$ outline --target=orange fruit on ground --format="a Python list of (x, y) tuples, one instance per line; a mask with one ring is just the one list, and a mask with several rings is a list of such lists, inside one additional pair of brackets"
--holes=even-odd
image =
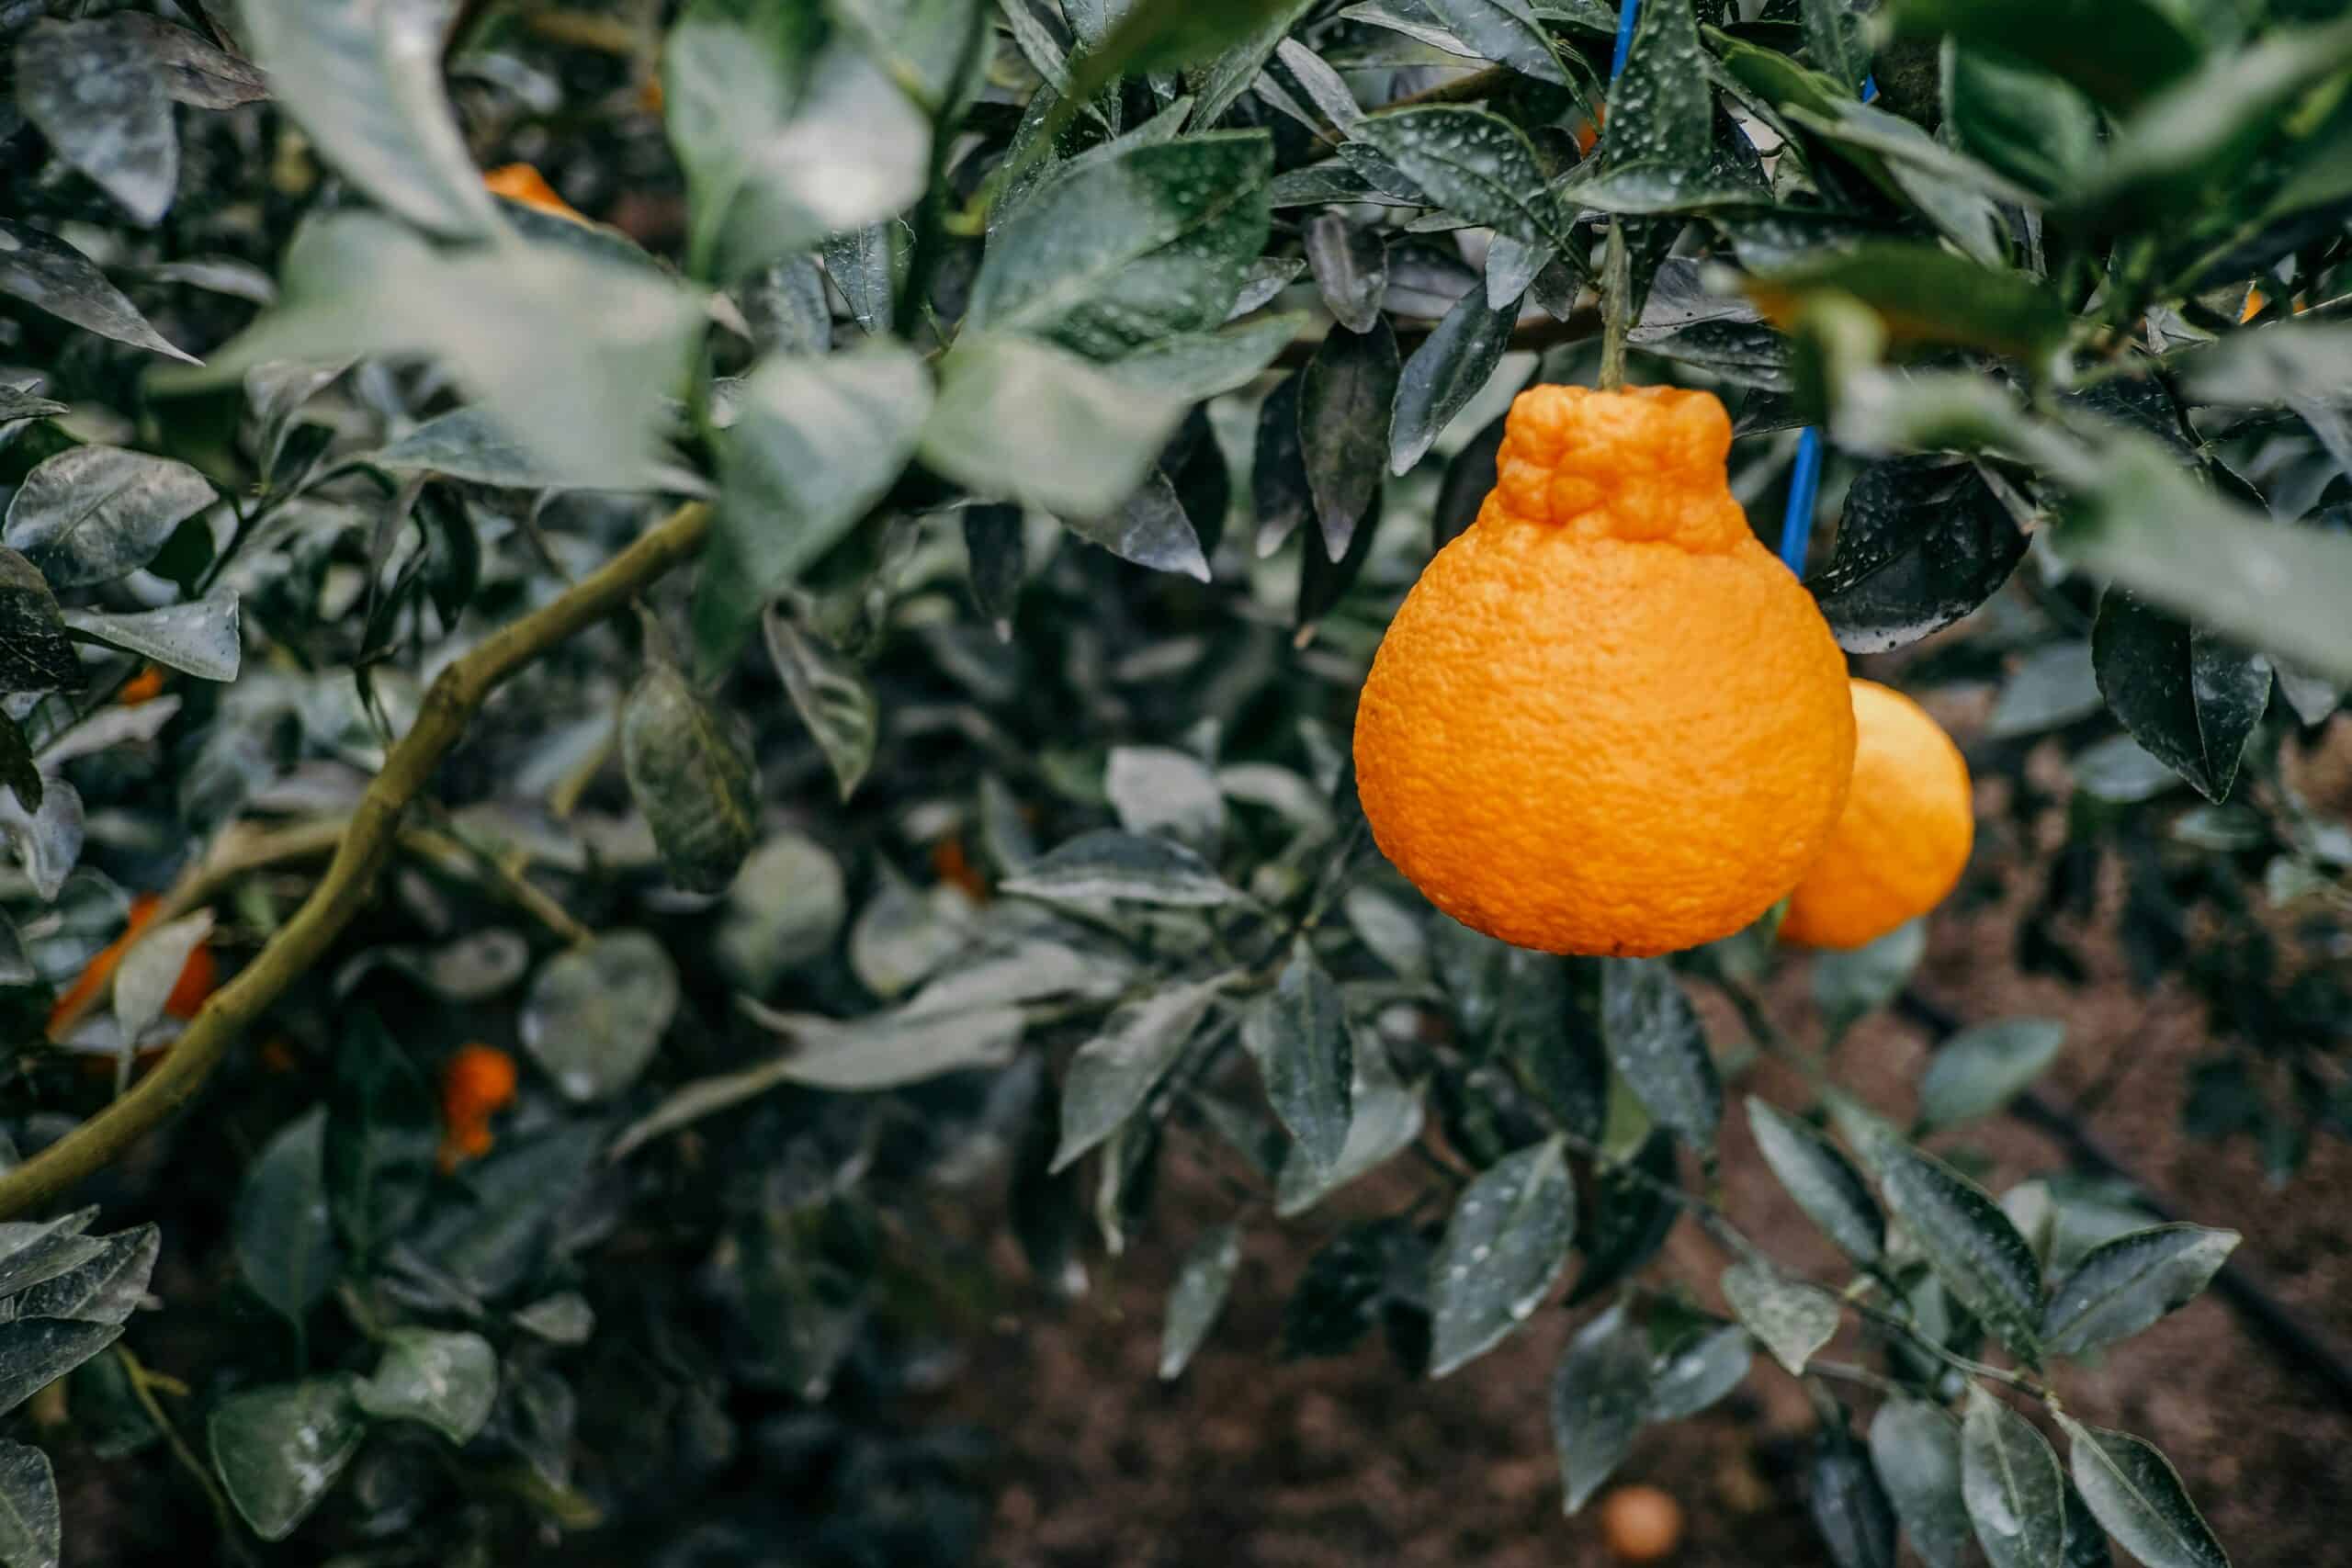
[(1619, 1561), (1636, 1563), (1660, 1561), (1673, 1551), (1680, 1540), (1683, 1525), (1682, 1509), (1669, 1494), (1650, 1485), (1627, 1485), (1612, 1489), (1600, 1502), (1600, 1518), (1607, 1549)]
[(1792, 891), (1780, 932), (1786, 941), (1815, 947), (1846, 949), (1862, 946), (1930, 909), (1951, 891), (1965, 866), (1973, 845), (1973, 819), (1970, 776), (1960, 750), (1937, 722), (1906, 695), (1874, 682), (1858, 679), (1850, 682), (1857, 738), (1852, 790), (1823, 855)]
[(587, 226), (591, 221), (565, 202), (534, 165), (518, 162), (488, 172), (483, 175), (484, 186), (494, 195)]
[(1443, 912), (1504, 942), (1558, 953), (1655, 956), (1736, 932), (1773, 905), (1815, 860), (1845, 803), (1855, 739), (1843, 658), (1812, 597), (1755, 537), (1725, 482), (1730, 422), (1712, 394), (1665, 387), (1610, 392), (1548, 385), (1522, 393), (1510, 411), (1497, 481), (1472, 526), (1436, 555), (1392, 621), (1362, 692), (1353, 748), (1362, 803), (1379, 848)]

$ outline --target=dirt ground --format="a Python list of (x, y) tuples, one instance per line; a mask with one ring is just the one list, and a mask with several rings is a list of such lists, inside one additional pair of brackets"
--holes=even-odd
[[(1156, 1232), (1097, 1279), (1093, 1295), (1057, 1314), (1026, 1314), (979, 1352), (955, 1404), (1003, 1446), (991, 1560), (1006, 1568), (1330, 1568), (1373, 1562), (1453, 1568), (1532, 1568), (1606, 1562), (1591, 1517), (1564, 1518), (1544, 1404), (1551, 1368), (1580, 1314), (1549, 1312), (1497, 1351), (1442, 1382), (1408, 1380), (1375, 1335), (1344, 1359), (1283, 1364), (1274, 1360), (1283, 1297), (1332, 1221), (1253, 1229), (1227, 1316), (1181, 1382), (1163, 1385), (1153, 1375), (1162, 1300), (1191, 1235), (1229, 1206), (1210, 1182), (1172, 1178)], [(2251, 1146), (2197, 1144), (2178, 1131), (2185, 1066), (2210, 1048), (2196, 1003), (2175, 987), (2134, 992), (2115, 953), (2089, 947), (2096, 972), (2080, 987), (2018, 973), (2011, 939), (2038, 847), (1993, 833), (1972, 871), (2003, 896), (1937, 919), (1917, 988), (1964, 1021), (2030, 1013), (2064, 1020), (2069, 1044), (2042, 1088), (2063, 1106), (2120, 1063), (2124, 1070), (2084, 1124), (2181, 1215), (2244, 1230), (2237, 1263), (2343, 1347), (2352, 1347), (2352, 1147), (2324, 1139), (2287, 1189), (2270, 1186)], [(2352, 1408), (2304, 1376), (2211, 1293), (2087, 1369), (2065, 1369), (2057, 1381), (2077, 1416), (2149, 1437), (2173, 1458), (2240, 1568), (2352, 1562)], [(1692, 1422), (1645, 1431), (1619, 1478), (1661, 1485), (1686, 1506), (1683, 1568), (1826, 1562), (1804, 1509), (1801, 1467), (1815, 1420), (1797, 1383), (1760, 1360), (1734, 1399)], [(1827, 1275), (1836, 1260), (1762, 1167), (1739, 1117), (1730, 1118), (1724, 1156), (1733, 1213), (1768, 1249)], [(1841, 1053), (1840, 1077), (1881, 1105), (1905, 1109), (1929, 1044), (1918, 1031), (1883, 1017), (1860, 1026)], [(1967, 1141), (1994, 1158), (1994, 1187), (2064, 1168), (2063, 1152), (2041, 1134), (2006, 1118), (1970, 1131)], [(1723, 1258), (1686, 1224), (1654, 1269), (1711, 1290)], [(1771, 998), (1784, 1026), (1808, 1026), (1810, 1005), (1800, 971), (1781, 976)], [(1393, 1212), (1409, 1181), (1403, 1178), (1334, 1201), (1357, 1214)], [(1741, 1086), (1786, 1105), (1802, 1101), (1795, 1081), (1767, 1068)], [(1741, 1038), (1728, 1010), (1708, 1011), (1718, 1048)]]

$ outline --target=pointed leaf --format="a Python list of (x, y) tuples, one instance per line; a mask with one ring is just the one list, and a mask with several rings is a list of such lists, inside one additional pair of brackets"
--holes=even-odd
[(2185, 778), (2209, 800), (2220, 802), (2230, 795), (2245, 745), (2267, 705), (2272, 675), (2268, 660), (2165, 613), (2121, 589), (2111, 589), (2102, 600), (2093, 635), (2093, 661), (2101, 694), (2135, 740)]
[(1098, 517), (1082, 515), (1064, 518), (1070, 530), (1124, 559), (1151, 570), (1182, 574), (1204, 582), (1210, 579), (1209, 566), (1198, 534), (1169, 474), (1156, 468), (1147, 474), (1141, 485), (1108, 513)]
[(1840, 1149), (1809, 1125), (1751, 1096), (1746, 1102), (1752, 1133), (1768, 1166), (1804, 1212), (1856, 1263), (1867, 1265), (1878, 1260), (1884, 1246), (1884, 1219), (1861, 1174)]
[(1348, 1137), (1339, 1157), (1329, 1169), (1319, 1168), (1295, 1147), (1283, 1158), (1277, 1182), (1276, 1214), (1286, 1219), (1299, 1213), (1409, 1146), (1420, 1134), (1426, 1115), (1419, 1094), (1397, 1079), (1393, 1066), (1375, 1035), (1359, 1032), (1352, 1039), (1351, 1056), (1355, 1069)]
[(145, 1294), (160, 1248), (160, 1229), (151, 1224), (99, 1238), (100, 1249), (79, 1266), (28, 1287), (15, 1302), (20, 1318), (45, 1317), (118, 1325), (126, 1323)]
[(222, 110), (266, 99), (270, 96), (266, 76), (258, 68), (216, 47), (188, 28), (138, 13), (119, 12), (108, 19), (132, 35), (172, 100), (200, 108)]
[(13, 1409), (112, 1344), (124, 1332), (121, 1324), (41, 1317), (24, 1317), (0, 1324), (0, 1414)]
[(1051, 1168), (1059, 1171), (1107, 1137), (1141, 1105), (1158, 1080), (1175, 1062), (1228, 979), (1223, 976), (1170, 987), (1113, 1012), (1100, 1034), (1080, 1048), (1072, 1059), (1062, 1088), (1062, 1129)]
[(149, 563), (180, 523), (219, 499), (209, 480), (187, 464), (113, 446), (77, 446), (47, 458), (29, 472), (9, 503), (5, 535), (7, 545), (24, 555), (53, 587), (80, 586), (116, 579)]
[(1883, 1139), (1869, 1155), (1878, 1168), (1887, 1201), (1952, 1295), (2025, 1364), (2039, 1365), (2038, 1331), (2043, 1307), (2038, 1259), (2005, 1213), (1984, 1190), (1937, 1158), (1896, 1140)]
[(1382, 436), (1396, 400), (1400, 372), (1395, 335), (1383, 317), (1371, 333), (1360, 335), (1342, 329), (1328, 333), (1299, 379), (1298, 427), (1302, 454), (1328, 559), (1342, 559), (1381, 483), (1385, 453)]
[(1147, 344), (1102, 367), (1115, 379), (1159, 396), (1194, 403), (1243, 387), (1265, 371), (1289, 344), (1298, 338), (1309, 317), (1303, 311), (1290, 311), (1238, 322), (1209, 333), (1175, 334)]
[(1909, 1397), (1892, 1397), (1883, 1404), (1871, 1423), (1867, 1439), (1874, 1469), (1914, 1549), (1929, 1568), (1960, 1568), (1971, 1536), (1970, 1516), (1963, 1494), (1961, 1426), (1943, 1409)]
[[(1566, 1266), (1576, 1229), (1576, 1196), (1562, 1145), (1555, 1139), (1505, 1156), (1463, 1190), (1432, 1265), (1433, 1331), (1430, 1373), (1442, 1378), (1490, 1348), (1529, 1318)], [(1641, 1364), (1646, 1382), (1647, 1356)]]
[(1403, 366), (1391, 423), (1388, 459), (1390, 472), (1400, 476), (1419, 462), (1456, 415), (1483, 391), (1507, 350), (1517, 314), (1516, 301), (1499, 309), (1490, 308), (1484, 291), (1474, 289), (1464, 294)]
[(85, 841), (85, 808), (77, 790), (64, 778), (48, 777), (38, 794), (38, 807), (26, 810), (19, 789), (0, 793), (0, 834), (14, 847), (35, 890), (43, 902), (53, 902), (78, 860)]
[(40, 21), (24, 32), (16, 43), (17, 101), (60, 157), (105, 190), (141, 225), (153, 227), (171, 206), (178, 179), (178, 148), (170, 99), (135, 30), (107, 17), (85, 22)]
[(2039, 1430), (2007, 1404), (1972, 1385), (1961, 1438), (1962, 1492), (1970, 1520), (1993, 1568), (2061, 1568), (2064, 1541), (2064, 1479), (2055, 1455)]
[(1551, 1422), (1565, 1492), (1564, 1512), (1578, 1513), (1623, 1459), (1645, 1416), (1651, 1392), (1651, 1362), (1645, 1337), (1620, 1303), (1608, 1309), (1573, 1335), (1554, 1375), (1550, 1404)]
[(1004, 892), (1052, 901), (1080, 901), (1108, 898), (1176, 907), (1208, 907), (1238, 900), (1245, 896), (1222, 880), (1201, 856), (1171, 841), (1114, 830), (1099, 830), (1079, 835), (1035, 861), (1001, 884)]
[(2042, 1337), (2051, 1354), (2077, 1357), (2129, 1337), (2197, 1297), (2242, 1239), (2238, 1232), (2183, 1224), (2172, 1224), (2130, 1232), (2093, 1248), (2052, 1292), (2042, 1321)]
[(214, 588), (205, 598), (143, 612), (118, 614), (76, 609), (64, 614), (66, 626), (111, 646), (143, 655), (153, 661), (204, 680), (224, 682), (235, 680), (241, 664), (240, 608), (237, 590), (226, 586)]
[(1836, 1335), (1841, 1312), (1836, 1298), (1818, 1287), (1783, 1276), (1769, 1264), (1752, 1258), (1735, 1263), (1722, 1275), (1721, 1285), (1725, 1300), (1747, 1327), (1791, 1376), (1801, 1376), (1809, 1359)]
[(229, 1498), (257, 1536), (269, 1542), (285, 1539), (312, 1511), (356, 1454), (367, 1428), (351, 1396), (351, 1379), (337, 1376), (251, 1389), (229, 1396), (214, 1408), (208, 1426), (210, 1455)]
[(200, 910), (164, 924), (147, 928), (123, 951), (114, 976), (113, 992), (114, 1013), (124, 1040), (135, 1043), (162, 1015), (193, 953), (209, 938), (215, 921), (210, 910)]
[(1510, 67), (1530, 77), (1565, 86), (1570, 82), (1546, 32), (1525, 0), (1427, 0), (1428, 12), (1443, 27), (1480, 56)]
[(1723, 1108), (1722, 1085), (1696, 1014), (1667, 964), (1654, 960), (1611, 959), (1603, 962), (1602, 1027), (1611, 1063), (1649, 1113), (1695, 1149), (1712, 1150)]
[(1825, 1429), (1815, 1447), (1805, 1477), (1807, 1507), (1827, 1547), (1834, 1568), (1896, 1568), (1896, 1517), (1867, 1453), (1841, 1423)]
[(1064, 516), (1098, 517), (1111, 512), (1135, 491), (1185, 411), (1174, 399), (1143, 391), (1057, 347), (1008, 334), (965, 333), (941, 362), (938, 400), (922, 432), (919, 450), (925, 463), (984, 498), (1018, 500)]
[(802, 629), (793, 618), (773, 604), (763, 619), (770, 655), (792, 705), (831, 766), (844, 801), (851, 795), (872, 762), (879, 722), (874, 695), (856, 666)]
[(1243, 1042), (1257, 1062), (1275, 1111), (1316, 1167), (1327, 1170), (1336, 1164), (1346, 1144), (1349, 1130), (1353, 1065), (1351, 1041), (1336, 987), (1315, 957), (1304, 936), (1296, 942), (1275, 990), (1247, 1016)]
[(1973, 1027), (1953, 1037), (1937, 1051), (1919, 1084), (1919, 1117), (1926, 1126), (1944, 1128), (1995, 1112), (2028, 1087), (2055, 1059), (2064, 1042), (2064, 1024), (2047, 1019), (2012, 1019)]
[(246, 1173), (232, 1218), (232, 1238), (242, 1279), (256, 1297), (292, 1322), (299, 1324), (332, 1284), (338, 1262), (324, 1189), (323, 1158), (325, 1108), (322, 1106), (286, 1124), (265, 1146)]
[(1431, 106), (1369, 116), (1357, 130), (1362, 141), (1399, 170), (1426, 198), (1454, 215), (1530, 244), (1566, 245), (1566, 228), (1531, 144), (1516, 126), (1496, 115), (1466, 106)]
[(1205, 1232), (1187, 1256), (1170, 1295), (1162, 1335), (1158, 1375), (1165, 1381), (1180, 1376), (1214, 1326), (1223, 1308), (1240, 1259), (1239, 1231), (1236, 1225), (1223, 1224)]
[(2090, 1511), (2112, 1537), (2146, 1568), (2228, 1568), (2229, 1557), (2193, 1503), (2172, 1464), (2147, 1441), (2122, 1432), (2087, 1426), (2061, 1414), (2058, 1417), (2070, 1440), (2070, 1461), (2075, 1483)]
[(1935, 457), (1901, 457), (1872, 464), (1857, 476), (1849, 491), (1829, 564), (1809, 583), (1842, 647), (1852, 652), (1879, 652), (1911, 644), (1971, 613), (1999, 589), (2026, 553), (2029, 539), (1973, 464)]
[(758, 782), (747, 723), (705, 698), (676, 667), (656, 655), (625, 701), (619, 721), (619, 743), (629, 795), (647, 821), (673, 884), (700, 895), (723, 892), (732, 883), (755, 842), (759, 805)]
[(13, 296), (85, 330), (193, 365), (199, 362), (163, 338), (132, 304), (84, 254), (54, 236), (26, 224), (0, 217), (0, 293)]
[(1385, 249), (1380, 231), (1368, 225), (1354, 225), (1337, 213), (1325, 212), (1310, 221), (1306, 233), (1306, 255), (1319, 293), (1340, 325), (1351, 333), (1369, 333), (1379, 314), (1387, 282)]
[(65, 633), (66, 622), (51, 588), (36, 568), (16, 550), (0, 547), (0, 690), (8, 693), (49, 691), (79, 681), (82, 667)]
[(1712, 1406), (1747, 1378), (1752, 1363), (1750, 1335), (1737, 1325), (1721, 1325), (1659, 1358), (1654, 1365), (1652, 1384), (1642, 1417), (1646, 1423), (1664, 1423), (1686, 1418)]

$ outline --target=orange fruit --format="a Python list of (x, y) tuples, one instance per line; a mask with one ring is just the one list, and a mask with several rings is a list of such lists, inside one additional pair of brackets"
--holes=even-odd
[(1844, 804), (1855, 742), (1843, 658), (1812, 597), (1755, 537), (1725, 482), (1730, 422), (1714, 396), (1669, 387), (1608, 391), (1547, 385), (1521, 393), (1510, 412), (1493, 490), (1472, 525), (1434, 558), (1391, 622), (1363, 690), (1353, 743), (1361, 799), (1379, 848), (1444, 913), (1507, 942), (1559, 953), (1653, 956), (1737, 931), (1776, 903), (1816, 857)]
[(121, 686), (117, 701), (123, 706), (139, 706), (161, 695), (164, 686), (164, 675), (159, 666), (148, 665)]
[(494, 1143), (489, 1125), (492, 1115), (514, 1102), (519, 1079), (513, 1057), (504, 1051), (483, 1043), (468, 1043), (452, 1055), (444, 1065), (441, 1082), (444, 1136), (439, 1154), (439, 1166), (446, 1173), (465, 1161), (487, 1154)]
[(534, 165), (518, 162), (487, 172), (483, 177), (485, 186), (494, 195), (585, 225), (591, 221), (563, 200)]
[[(47, 1031), (54, 1039), (89, 1008), (110, 981), (122, 956), (157, 915), (162, 902), (156, 894), (144, 893), (133, 897), (125, 931), (92, 957), (75, 980), (54, 1002)], [(193, 1018), (216, 985), (216, 963), (208, 947), (200, 944), (191, 951), (164, 1008), (168, 1016), (184, 1021)]]
[(1780, 931), (1784, 940), (1814, 947), (1849, 949), (1865, 945), (1931, 908), (1951, 891), (1966, 863), (1973, 840), (1973, 799), (1968, 769), (1957, 746), (1931, 716), (1902, 693), (1857, 678), (1850, 682), (1857, 737), (1852, 790), (1822, 857), (1793, 889)]
[(1599, 1515), (1607, 1549), (1619, 1561), (1636, 1563), (1656, 1562), (1668, 1556), (1680, 1541), (1683, 1525), (1682, 1509), (1670, 1495), (1649, 1484), (1615, 1487), (1602, 1500)]

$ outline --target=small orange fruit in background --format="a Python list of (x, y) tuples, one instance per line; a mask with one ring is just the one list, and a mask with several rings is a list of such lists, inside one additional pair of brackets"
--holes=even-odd
[(1683, 1526), (1682, 1509), (1670, 1495), (1652, 1485), (1627, 1485), (1612, 1489), (1601, 1501), (1599, 1516), (1607, 1550), (1620, 1562), (1641, 1563), (1661, 1561), (1673, 1551), (1680, 1540)]
[(159, 696), (164, 690), (164, 676), (160, 666), (148, 665), (122, 685), (116, 701), (125, 707), (141, 705)]
[[(162, 903), (157, 894), (144, 893), (133, 898), (125, 932), (93, 956), (71, 987), (59, 995), (49, 1020), (48, 1032), (54, 1039), (89, 1008), (111, 979), (124, 953), (154, 920)], [(216, 987), (218, 966), (208, 946), (199, 943), (190, 953), (164, 1006), (166, 1015), (183, 1021), (191, 1020)]]
[(1843, 657), (1812, 597), (1755, 537), (1725, 483), (1730, 421), (1712, 394), (1662, 387), (1611, 392), (1548, 385), (1521, 393), (1510, 412), (1494, 488), (1472, 526), (1436, 555), (1392, 621), (1363, 689), (1353, 742), (1361, 800), (1378, 846), (1439, 909), (1503, 942), (1559, 953), (1651, 956), (1736, 932), (1773, 905), (1814, 862), (1844, 806), (1855, 739)]
[(1784, 940), (1809, 946), (1847, 950), (1865, 945), (1933, 908), (1951, 891), (1965, 866), (1973, 844), (1973, 817), (1970, 776), (1960, 750), (1937, 722), (1907, 696), (1883, 685), (1857, 678), (1850, 682), (1857, 738), (1852, 791), (1823, 855), (1792, 891), (1780, 933)]
[(487, 1154), (495, 1143), (489, 1126), (493, 1115), (513, 1103), (519, 1080), (514, 1059), (505, 1051), (482, 1043), (468, 1043), (452, 1055), (444, 1065), (441, 1082), (444, 1135), (439, 1153), (439, 1168), (446, 1173), (462, 1163)]
[(534, 165), (518, 162), (487, 172), (483, 177), (485, 186), (494, 195), (587, 226), (591, 221), (565, 202)]

